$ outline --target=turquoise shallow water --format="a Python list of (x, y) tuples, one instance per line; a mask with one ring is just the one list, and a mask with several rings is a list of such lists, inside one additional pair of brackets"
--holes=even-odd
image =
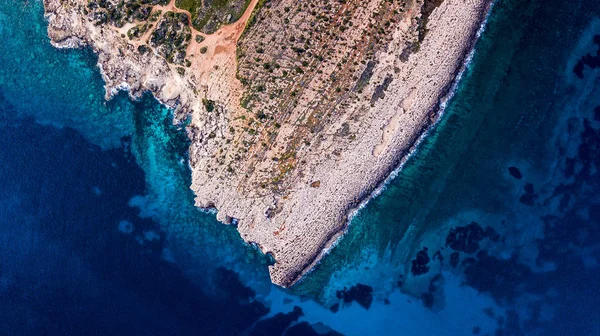
[(3, 51), (0, 55), (0, 82), (7, 100), (18, 107), (17, 111), (21, 116), (34, 115), (40, 123), (53, 123), (58, 126), (71, 126), (77, 128), (89, 139), (105, 148), (118, 146), (120, 137), (130, 134), (133, 130), (133, 122), (130, 104), (126, 95), (121, 94), (109, 103), (105, 103), (103, 83), (99, 73), (95, 67), (95, 59), (90, 51), (76, 52), (65, 50), (57, 50), (49, 44), (45, 25), (42, 18), (43, 9), (40, 3), (36, 1), (5, 2), (0, 18), (0, 33), (3, 37), (0, 46)]
[[(124, 334), (238, 334), (266, 315), (272, 318), (257, 324), (252, 334), (280, 334), (296, 320), (328, 325), (345, 334), (469, 335), (476, 334), (598, 334), (598, 257), (600, 200), (597, 156), (600, 100), (597, 70), (585, 67), (581, 79), (571, 70), (584, 55), (595, 53), (594, 34), (600, 34), (598, 1), (497, 1), (474, 57), (441, 120), (394, 180), (353, 219), (348, 233), (305, 280), (288, 292), (269, 285), (265, 259), (253, 248), (243, 244), (234, 227), (218, 224), (213, 215), (194, 208), (186, 157), (188, 142), (181, 127), (173, 125), (171, 114), (149, 96), (132, 103), (124, 92), (105, 103), (103, 85), (92, 53), (85, 50), (57, 50), (48, 43), (40, 2), (0, 0), (0, 112), (2, 129), (0, 179), (5, 187), (0, 202), (0, 240), (4, 242), (0, 260), (0, 301), (10, 314), (1, 314), (7, 333), (43, 333), (43, 326), (54, 319), (69, 327), (53, 330), (55, 334), (72, 333), (84, 320), (89, 332)], [(306, 324), (298, 324), (294, 333), (309, 334)], [(37, 272), (19, 266), (35, 260)], [(301, 297), (316, 299), (320, 305)]]

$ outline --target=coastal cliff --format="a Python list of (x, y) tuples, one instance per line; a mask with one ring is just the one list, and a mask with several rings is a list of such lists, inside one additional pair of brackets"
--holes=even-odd
[(324, 252), (346, 229), (349, 215), (376, 190), (407, 154), (423, 131), (434, 121), (442, 98), (446, 95), (472, 46), (477, 31), (489, 7), (488, 0), (318, 1), (295, 2), (287, 0), (228, 2), (235, 11), (215, 12), (213, 22), (201, 21), (203, 8), (180, 8), (175, 1), (44, 0), (49, 35), (54, 45), (62, 48), (91, 47), (98, 55), (98, 64), (106, 84), (106, 99), (125, 88), (134, 99), (149, 91), (161, 102), (172, 108), (177, 122), (187, 121), (187, 132), (190, 139), (189, 162), (192, 172), (192, 187), (199, 207), (214, 207), (218, 210), (217, 218), (225, 223), (235, 223), (244, 241), (257, 244), (263, 252), (272, 254), (276, 262), (270, 267), (271, 281), (282, 286), (291, 286), (316, 264)]

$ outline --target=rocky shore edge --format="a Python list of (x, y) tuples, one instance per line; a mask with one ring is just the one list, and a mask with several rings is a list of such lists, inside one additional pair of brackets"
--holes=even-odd
[(486, 2), (479, 12), (477, 21), (482, 23), (471, 31), (471, 35), (464, 47), (462, 57), (456, 59), (456, 70), (452, 76), (454, 79), (443, 88), (436, 105), (427, 112), (427, 117), (425, 121), (420, 127), (419, 131), (410, 139), (410, 146), (406, 149), (402, 150), (395, 161), (383, 175), (383, 178), (376, 178), (372, 179), (373, 187), (362, 190), (355, 202), (348, 204), (348, 208), (343, 215), (348, 219), (343, 222), (343, 226), (337, 231), (331, 233), (327, 241), (322, 244), (320, 249), (321, 253), (315, 256), (306, 262), (301, 271), (289, 276), (285, 281), (286, 285), (283, 287), (290, 287), (302, 280), (305, 275), (311, 272), (320, 261), (343, 237), (349, 227), (352, 220), (358, 213), (363, 208), (374, 198), (378, 196), (395, 177), (419, 146), (425, 138), (436, 126), (443, 116), (443, 105), (452, 98), (464, 72), (469, 65), (472, 57), (475, 52), (475, 46), (485, 28), (485, 25), (495, 2), (494, 0), (486, 0)]

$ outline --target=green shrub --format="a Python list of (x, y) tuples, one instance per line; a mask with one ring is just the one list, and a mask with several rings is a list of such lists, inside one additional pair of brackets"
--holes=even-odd
[(215, 105), (214, 101), (204, 98), (203, 97), (202, 102), (206, 109), (209, 113), (213, 111), (214, 111)]

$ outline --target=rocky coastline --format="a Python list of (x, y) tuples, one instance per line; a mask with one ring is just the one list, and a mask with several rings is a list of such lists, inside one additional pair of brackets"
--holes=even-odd
[[(378, 19), (370, 14), (388, 5), (378, 1), (349, 3), (334, 9), (314, 1), (313, 5), (332, 15), (325, 21), (318, 14), (315, 21), (341, 22), (333, 26), (340, 31), (333, 38), (329, 32), (320, 46), (304, 38), (302, 47), (291, 45), (293, 58), (278, 39), (282, 33), (290, 44), (313, 32), (300, 27), (311, 16), (308, 5), (294, 13), (289, 10), (291, 1), (272, 1), (267, 9), (256, 10), (262, 4), (252, 0), (241, 18), (209, 35), (192, 30), (195, 36), (186, 48), (188, 67), (168, 62), (156, 52), (139, 52), (152, 31), (144, 32), (139, 39), (127, 39), (127, 34), (138, 22), (129, 22), (118, 28), (93, 22), (83, 0), (44, 0), (49, 36), (54, 46), (62, 48), (91, 47), (98, 56), (98, 65), (106, 84), (106, 98), (110, 99), (119, 90), (127, 90), (134, 100), (148, 90), (162, 103), (173, 109), (176, 122), (190, 120), (187, 130), (192, 143), (189, 150), (192, 184), (198, 207), (216, 207), (218, 219), (225, 223), (236, 222), (242, 238), (274, 256), (276, 263), (269, 268), (273, 283), (286, 287), (294, 284), (319, 261), (323, 254), (345, 231), (352, 213), (376, 193), (392, 172), (398, 168), (436, 118), (442, 99), (448, 94), (473, 46), (478, 30), (490, 7), (490, 0), (446, 0), (437, 2), (426, 18), (427, 28), (423, 26), (423, 10), (429, 2), (409, 1), (398, 4), (397, 16), (384, 17), (390, 29), (374, 28), (371, 41), (380, 42), (364, 52), (356, 52), (364, 42), (364, 36)], [(163, 13), (177, 10), (173, 1), (168, 4), (154, 4), (151, 10)], [(280, 21), (265, 20), (275, 13), (281, 16)], [(354, 58), (353, 66), (340, 66)], [(369, 75), (366, 82), (359, 82), (365, 73)], [(368, 72), (364, 64), (375, 64)]]
[[(468, 63), (467, 55), (473, 51), (478, 38), (475, 37), (470, 40), (469, 46), (465, 49), (470, 51), (458, 62), (462, 65), (457, 68), (453, 81), (447, 85), (440, 97), (439, 103), (429, 111), (428, 117), (410, 142), (410, 146), (406, 149), (398, 156), (396, 161), (390, 166), (388, 172), (383, 174), (384, 178), (377, 182), (374, 188), (365, 190), (357, 199), (356, 202), (349, 204), (349, 208), (345, 213), (347, 219), (341, 229), (329, 238), (325, 244), (321, 247), (321, 255), (316, 255), (314, 259), (307, 263), (302, 272), (296, 275), (297, 276), (289, 281), (294, 284), (302, 279), (303, 276), (313, 270), (315, 266), (342, 237), (348, 228), (353, 218), (372, 198), (377, 196), (402, 167), (409, 158), (412, 153), (416, 150), (423, 139), (432, 128), (435, 127), (441, 116), (441, 107), (443, 100), (453, 94), (453, 90), (457, 84)], [(486, 17), (491, 9), (492, 0), (488, 4), (481, 12), (482, 17)], [(478, 30), (484, 27), (481, 25)]]

